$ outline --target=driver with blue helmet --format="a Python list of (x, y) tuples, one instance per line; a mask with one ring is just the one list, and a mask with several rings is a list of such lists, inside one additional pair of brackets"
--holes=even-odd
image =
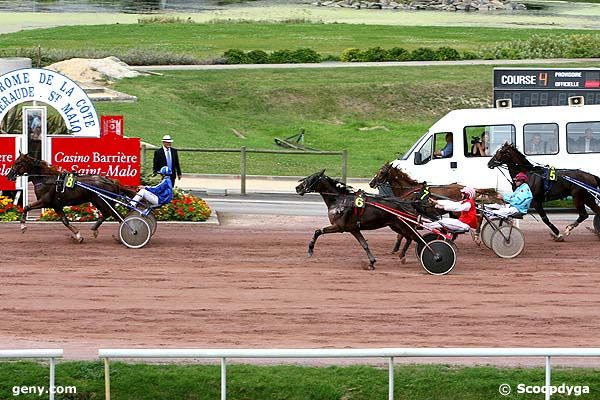
[(173, 186), (170, 178), (171, 170), (166, 166), (162, 166), (159, 171), (159, 174), (162, 175), (162, 179), (160, 183), (154, 186), (146, 186), (138, 191), (138, 192), (132, 200), (131, 205), (135, 207), (140, 204), (141, 199), (146, 200), (151, 205), (163, 205), (169, 203), (173, 197)]

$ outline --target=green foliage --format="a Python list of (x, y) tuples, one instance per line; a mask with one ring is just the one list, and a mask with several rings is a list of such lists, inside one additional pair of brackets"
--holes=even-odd
[(361, 52), (359, 57), (361, 62), (379, 62), (386, 61), (387, 57), (387, 51), (380, 47), (374, 47), (368, 49), (363, 52)]
[(269, 63), (276, 64), (293, 63), (297, 62), (294, 58), (294, 52), (290, 50), (286, 49), (281, 49), (283, 50), (279, 50), (272, 52), (269, 56)]
[(315, 50), (308, 48), (302, 48), (294, 51), (293, 54), (294, 62), (299, 63), (317, 63), (321, 61), (321, 57)]
[(253, 50), (247, 53), (242, 50), (236, 49), (231, 49), (225, 52), (223, 56), (228, 64), (262, 64), (269, 63), (274, 64), (297, 63), (316, 63), (321, 61), (320, 55), (315, 51), (309, 48), (302, 48), (292, 51), (293, 50), (284, 49), (275, 51), (269, 54), (261, 50)]
[(244, 51), (239, 49), (230, 49), (225, 52), (223, 56), (225, 59), (227, 64), (245, 64), (249, 63), (249, 61), (248, 57)]
[(343, 51), (340, 57), (340, 60), (344, 62), (356, 62), (360, 61), (361, 52), (360, 49), (356, 48), (350, 48), (343, 50)]
[(462, 59), (460, 54), (456, 49), (448, 47), (439, 47), (436, 52), (437, 56), (436, 59), (442, 61), (454, 60), (458, 60)]
[(392, 48), (387, 50), (387, 54), (386, 59), (388, 61), (406, 61), (410, 60), (410, 52), (405, 49), (401, 47), (394, 47)]
[(600, 57), (600, 35), (596, 34), (584, 34), (549, 36), (536, 34), (525, 40), (515, 40), (501, 43), (483, 48), (478, 52), (479, 58), (490, 59), (524, 59), (547, 58), (595, 58)]
[(254, 64), (264, 64), (268, 63), (269, 59), (269, 55), (265, 51), (259, 50), (253, 50), (249, 52), (248, 52), (246, 56), (247, 56), (248, 62)]
[(411, 52), (411, 60), (416, 61), (431, 61), (436, 60), (437, 56), (436, 52), (433, 49), (429, 48), (421, 47), (416, 49)]

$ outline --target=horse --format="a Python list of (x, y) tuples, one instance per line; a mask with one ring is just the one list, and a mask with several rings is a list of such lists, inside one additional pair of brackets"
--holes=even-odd
[[(373, 230), (388, 226), (395, 232), (413, 240), (420, 240), (418, 233), (408, 224), (389, 212), (368, 205), (368, 200), (375, 198), (377, 202), (386, 206), (412, 214), (427, 214), (429, 211), (419, 203), (396, 201), (377, 196), (368, 195), (363, 192), (354, 192), (351, 187), (326, 175), (324, 169), (298, 181), (301, 183), (296, 187), (296, 192), (300, 195), (312, 192), (320, 193), (328, 209), (328, 215), (331, 225), (315, 231), (308, 247), (308, 256), (312, 256), (317, 238), (324, 234), (350, 232), (361, 245), (367, 254), (369, 262), (368, 269), (373, 270), (376, 260), (372, 254), (365, 239), (360, 230)], [(363, 198), (363, 207), (356, 204), (359, 197)], [(400, 256), (402, 263), (405, 263), (406, 250)]]
[[(600, 187), (600, 178), (592, 174), (576, 169), (555, 169), (556, 180), (552, 181), (546, 177), (550, 170), (548, 166), (536, 165), (532, 164), (513, 144), (504, 143), (497, 151), (488, 163), (488, 167), (492, 169), (497, 167), (506, 166), (512, 179), (521, 171), (528, 175), (529, 183), (533, 196), (531, 205), (539, 214), (545, 224), (551, 229), (554, 240), (559, 241), (565, 240), (562, 233), (551, 223), (543, 207), (545, 201), (561, 199), (571, 195), (579, 215), (576, 221), (565, 228), (564, 236), (568, 236), (575, 227), (589, 217), (585, 207), (586, 205), (592, 209), (596, 215), (600, 215), (600, 209), (593, 196), (584, 188), (562, 178), (568, 176), (594, 187)], [(511, 181), (514, 190), (515, 186)]]
[[(95, 238), (98, 236), (98, 229), (103, 222), (111, 216), (118, 217), (113, 210), (115, 205), (114, 201), (102, 198), (98, 195), (82, 187), (76, 186), (63, 192), (57, 188), (57, 181), (61, 175), (60, 171), (43, 160), (39, 160), (21, 152), (19, 156), (11, 167), (6, 178), (14, 182), (18, 176), (27, 175), (33, 183), (37, 200), (26, 205), (21, 216), (21, 232), (25, 232), (27, 228), (25, 224), (28, 211), (41, 208), (53, 208), (62, 222), (72, 232), (72, 236), (79, 244), (84, 240), (78, 229), (71, 225), (63, 211), (63, 207), (82, 204), (90, 202), (101, 212), (101, 216), (91, 229)], [(104, 191), (131, 197), (136, 193), (126, 188), (119, 183), (106, 177), (97, 175), (78, 175), (77, 180)]]
[[(394, 195), (402, 198), (419, 192), (425, 182), (418, 182), (402, 170), (398, 168), (393, 167), (391, 163), (387, 162), (379, 170), (369, 183), (369, 187), (376, 188), (386, 184), (390, 185)], [(457, 183), (443, 185), (428, 185), (431, 197), (438, 199), (449, 199), (457, 201), (462, 200), (462, 195), (460, 191), (464, 186)], [(479, 202), (495, 202), (497, 198), (498, 192), (492, 188), (484, 188), (482, 189), (476, 189), (476, 196), (475, 200)]]
[[(448, 199), (458, 201), (462, 200), (462, 194), (460, 191), (464, 186), (457, 183), (442, 185), (427, 185), (426, 182), (418, 182), (401, 169), (394, 167), (388, 161), (380, 169), (374, 177), (369, 181), (369, 186), (373, 188), (385, 188), (385, 185), (389, 185), (394, 196), (404, 199), (409, 199), (413, 198), (422, 192), (424, 187), (427, 186), (432, 197), (436, 199)], [(498, 193), (496, 189), (490, 188), (476, 189), (476, 201), (485, 203), (496, 202)], [(398, 251), (403, 238), (399, 235), (392, 251), (393, 254)], [(411, 241), (407, 240), (405, 247), (409, 246)]]

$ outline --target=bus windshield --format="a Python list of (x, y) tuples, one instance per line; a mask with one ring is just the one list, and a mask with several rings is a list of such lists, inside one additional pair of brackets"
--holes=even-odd
[(402, 157), (401, 159), (406, 161), (409, 157), (415, 150), (424, 140), (429, 134), (429, 130), (428, 130), (418, 139)]

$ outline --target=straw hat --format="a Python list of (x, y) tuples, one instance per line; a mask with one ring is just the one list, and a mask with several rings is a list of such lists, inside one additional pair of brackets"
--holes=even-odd
[(162, 139), (163, 143), (164, 142), (172, 143), (173, 141), (173, 140), (170, 135), (164, 135)]

